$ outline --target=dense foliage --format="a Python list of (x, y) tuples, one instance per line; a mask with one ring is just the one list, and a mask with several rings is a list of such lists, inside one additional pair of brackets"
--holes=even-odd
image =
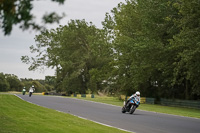
[(56, 85), (57, 90), (61, 91), (85, 93), (88, 89), (94, 91), (103, 90), (113, 93), (123, 93), (129, 95), (137, 90), (141, 91), (142, 96), (161, 98), (200, 99), (200, 54), (200, 4), (199, 0), (177, 0), (173, 1), (169, 0), (126, 0), (126, 3), (121, 3), (111, 11), (111, 15), (107, 13), (103, 25), (103, 29), (98, 29), (91, 23), (89, 24), (83, 20), (73, 20), (66, 25), (58, 28), (43, 32), (35, 38), (36, 42), (36, 49), (33, 45), (30, 50), (39, 54), (35, 57), (31, 58), (26, 56), (21, 57), (24, 63), (31, 63), (30, 70), (38, 69), (41, 66), (55, 67), (57, 80)]
[(45, 80), (28, 79), (24, 78), (26, 79), (19, 79), (16, 75), (12, 74), (6, 74), (0, 73), (0, 92), (15, 91), (23, 91), (21, 90), (25, 87), (27, 92), (28, 90), (29, 92), (29, 89), (33, 84), (35, 88), (35, 92), (49, 92), (53, 90), (54, 89), (55, 77), (53, 76), (47, 76), (46, 75)]
[[(85, 93), (89, 88), (93, 92), (97, 91), (97, 89), (103, 89), (102, 80), (104, 80), (105, 72), (107, 71), (107, 67), (106, 67), (111, 60), (112, 55), (110, 54), (112, 50), (109, 43), (106, 38), (106, 35), (103, 30), (97, 29), (92, 23), (88, 24), (85, 20), (72, 20), (65, 26), (61, 26), (57, 29), (43, 32), (35, 38), (37, 43), (36, 48), (33, 46), (31, 46), (31, 51), (40, 53), (37, 58), (32, 60), (32, 64), (29, 69), (34, 70), (41, 66), (46, 65), (49, 67), (55, 67), (57, 75), (57, 82), (56, 87), (58, 92), (64, 91), (68, 91), (70, 93)], [(26, 63), (30, 61), (29, 57), (25, 56), (21, 58)]]
[(114, 45), (117, 52), (117, 65), (119, 68), (117, 72), (119, 77), (118, 84), (122, 85), (124, 86), (119, 86), (124, 89), (135, 90), (139, 89), (144, 94), (148, 96), (173, 98), (194, 99), (200, 96), (199, 78), (200, 72), (199, 73), (200, 62), (198, 59), (200, 56), (199, 50), (200, 46), (199, 44), (200, 34), (199, 36), (200, 24), (199, 18), (200, 12), (200, 4), (198, 0), (186, 1), (188, 0), (178, 0), (174, 1), (168, 0), (156, 0), (152, 1), (146, 0), (127, 0), (125, 4), (121, 4), (112, 10), (113, 17), (109, 16), (108, 15), (104, 24), (106, 28), (112, 31), (115, 35)]
[[(0, 3), (0, 28), (3, 30), (4, 34), (4, 35), (8, 35), (11, 33), (13, 26), (19, 24), (19, 28), (23, 29), (21, 30), (26, 30), (30, 28), (34, 29), (35, 30), (41, 30), (45, 28), (44, 26), (35, 22), (35, 17), (33, 13), (31, 12), (33, 8), (33, 1), (35, 0), (1, 0)], [(48, 13), (44, 14), (42, 19), (45, 25), (46, 24), (50, 24), (56, 22), (58, 23), (60, 19), (64, 17), (65, 16), (64, 14), (62, 15), (61, 16), (54, 12), (50, 12), (52, 13)], [(59, 4), (63, 4), (65, 0), (51, 0), (54, 2), (58, 2)]]

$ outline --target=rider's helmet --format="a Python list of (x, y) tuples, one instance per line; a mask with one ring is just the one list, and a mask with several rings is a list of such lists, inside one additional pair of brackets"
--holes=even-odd
[(34, 88), (34, 85), (32, 85), (32, 88)]
[(136, 93), (137, 96), (140, 96), (140, 92), (138, 90)]

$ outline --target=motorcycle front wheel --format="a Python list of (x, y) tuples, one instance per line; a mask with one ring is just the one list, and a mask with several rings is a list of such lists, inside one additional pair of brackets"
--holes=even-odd
[(131, 106), (129, 113), (132, 114), (133, 114), (136, 108), (136, 106), (132, 105)]

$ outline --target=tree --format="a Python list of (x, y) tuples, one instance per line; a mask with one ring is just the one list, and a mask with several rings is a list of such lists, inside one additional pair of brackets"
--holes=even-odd
[(115, 59), (113, 62), (113, 77), (115, 77), (115, 83), (123, 92), (123, 90), (127, 93), (134, 90), (139, 89), (143, 95), (158, 97), (189, 99), (196, 99), (199, 95), (199, 72), (197, 71), (199, 68), (199, 33), (199, 1), (197, 0), (190, 1), (184, 0), (171, 1), (171, 0), (166, 1), (158, 0), (151, 1), (149, 0), (127, 0), (126, 3), (122, 3), (112, 10), (112, 15), (107, 15), (104, 23), (104, 27), (109, 33), (113, 41), (115, 51)]
[(63, 91), (85, 93), (88, 88), (94, 89), (90, 84), (99, 84), (104, 79), (97, 79), (103, 76), (95, 75), (94, 70), (101, 70), (105, 64), (109, 63), (109, 57), (112, 50), (109, 45), (108, 41), (106, 40), (106, 36), (103, 30), (97, 29), (92, 23), (88, 24), (85, 20), (72, 20), (65, 26), (61, 26), (58, 28), (53, 30), (42, 32), (40, 35), (36, 36), (37, 48), (31, 47), (31, 52), (38, 52), (37, 58), (30, 58), (26, 56), (21, 57), (24, 63), (31, 63), (30, 70), (34, 70), (41, 66), (56, 67), (57, 83), (56, 87), (58, 91)]
[(32, 85), (34, 85), (35, 91), (36, 92), (46, 92), (47, 90), (44, 85), (42, 85), (39, 81), (35, 80), (33, 82), (32, 80)]
[(9, 92), (10, 91), (21, 91), (23, 88), (23, 84), (21, 84), (21, 83), (17, 76), (13, 74), (5, 74), (5, 77), (10, 86)]
[(181, 0), (179, 1), (174, 3), (174, 5), (177, 9), (178, 10), (181, 17), (175, 20), (175, 24), (181, 29), (180, 32), (175, 35), (174, 36), (171, 40), (170, 50), (174, 53), (174, 56), (172, 56), (174, 60), (173, 67), (174, 65), (174, 76), (173, 85), (181, 85), (184, 89), (183, 94), (184, 92), (185, 99), (197, 98), (200, 94), (200, 86), (199, 88), (200, 82), (200, 70), (199, 72), (200, 66), (200, 61), (199, 59), (200, 55), (199, 50), (200, 52), (200, 34), (199, 36), (200, 29), (199, 25), (200, 23), (199, 19), (200, 15), (200, 2), (197, 0), (188, 1), (186, 0)]
[[(118, 68), (113, 69), (114, 74), (113, 77), (117, 77), (117, 81), (116, 85), (120, 83), (120, 89), (121, 89), (130, 94), (137, 90), (143, 86), (150, 87), (151, 80), (155, 81), (158, 76), (153, 79), (153, 73), (156, 73), (156, 69), (153, 69), (152, 66), (157, 66), (159, 56), (162, 51), (164, 45), (159, 37), (160, 36), (164, 35), (165, 27), (168, 27), (163, 24), (164, 20), (159, 13), (156, 12), (157, 8), (151, 8), (154, 6), (154, 2), (147, 1), (143, 1), (127, 0), (125, 5), (122, 3), (112, 10), (113, 16), (107, 17), (105, 21), (105, 28), (112, 28), (113, 30), (112, 34), (114, 34), (113, 38), (114, 48), (116, 51), (116, 56), (113, 64)], [(154, 30), (157, 25), (162, 25), (158, 30)], [(168, 9), (166, 9), (161, 12), (164, 12)], [(148, 17), (153, 15), (155, 17)]]
[[(167, 64), (166, 59), (166, 50), (169, 43), (168, 39), (172, 38), (174, 33), (178, 31), (174, 26), (172, 19), (170, 22), (167, 18), (172, 15), (176, 17), (177, 12), (174, 8), (169, 6), (168, 1), (162, 1), (158, 0), (154, 1), (144, 0), (137, 1), (133, 0), (127, 0), (125, 4), (122, 3), (112, 10), (113, 17), (107, 16), (105, 23), (105, 27), (113, 30), (112, 34), (114, 34), (113, 38), (114, 48), (116, 51), (116, 56), (113, 64), (116, 66), (114, 73), (113, 77), (117, 77), (117, 81), (116, 85), (120, 84), (120, 89), (123, 90), (130, 95), (130, 94), (139, 89), (145, 95), (151, 94), (150, 91), (159, 93), (156, 95), (161, 95), (159, 90), (165, 90), (160, 88), (166, 87), (164, 83), (169, 80), (164, 79), (169, 75), (165, 75), (165, 65)], [(153, 83), (157, 82), (158, 86), (156, 87)], [(169, 82), (166, 84), (170, 84)]]
[(4, 92), (8, 91), (10, 86), (9, 85), (9, 84), (6, 80), (5, 75), (2, 73), (0, 73), (0, 92)]
[(56, 77), (54, 76), (45, 76), (45, 83), (47, 83), (49, 85), (54, 85), (56, 82)]
[[(40, 30), (45, 28), (45, 27), (38, 24), (34, 21), (35, 16), (33, 16), (32, 12), (31, 12), (33, 8), (33, 3), (32, 5), (33, 0), (1, 0), (0, 3), (0, 15), (1, 29), (3, 30), (4, 34), (4, 35), (8, 35), (11, 33), (12, 29), (13, 26), (19, 24), (21, 29), (24, 30), (31, 28), (35, 30)], [(46, 24), (50, 24), (56, 22), (58, 23), (60, 19), (62, 19), (65, 15), (60, 16), (56, 13), (54, 12), (50, 12), (52, 13), (46, 14), (43, 17), (43, 22)], [(57, 2), (60, 4), (64, 4), (64, 1), (66, 0), (52, 0), (53, 2)]]

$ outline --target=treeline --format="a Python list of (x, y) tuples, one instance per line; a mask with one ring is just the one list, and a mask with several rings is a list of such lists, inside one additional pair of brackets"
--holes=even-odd
[(93, 93), (99, 91), (104, 91), (112, 94), (123, 93), (129, 95), (139, 90), (142, 96), (161, 98), (196, 99), (200, 99), (200, 18), (200, 1), (198, 0), (144, 0), (126, 0), (126, 3), (121, 3), (110, 12), (112, 13), (107, 13), (104, 21), (102, 23), (104, 28), (100, 29), (96, 28), (91, 22), (89, 23), (84, 20), (72, 20), (67, 24), (58, 28), (45, 31), (35, 37), (36, 46), (30, 46), (31, 53), (37, 53), (36, 57), (21, 56), (24, 63), (31, 63), (30, 70), (34, 70), (44, 66), (50, 67), (56, 69), (56, 87), (57, 91), (65, 91), (71, 93), (85, 93), (89, 90)]
[(24, 78), (26, 79), (21, 78), (20, 80), (16, 75), (12, 74), (6, 74), (0, 73), (0, 92), (15, 91), (22, 91), (23, 88), (26, 87), (26, 91), (29, 91), (29, 89), (33, 84), (35, 88), (35, 92), (49, 92), (53, 90), (54, 88), (55, 81), (55, 77), (53, 76), (47, 76), (46, 75), (45, 80), (28, 79)]

